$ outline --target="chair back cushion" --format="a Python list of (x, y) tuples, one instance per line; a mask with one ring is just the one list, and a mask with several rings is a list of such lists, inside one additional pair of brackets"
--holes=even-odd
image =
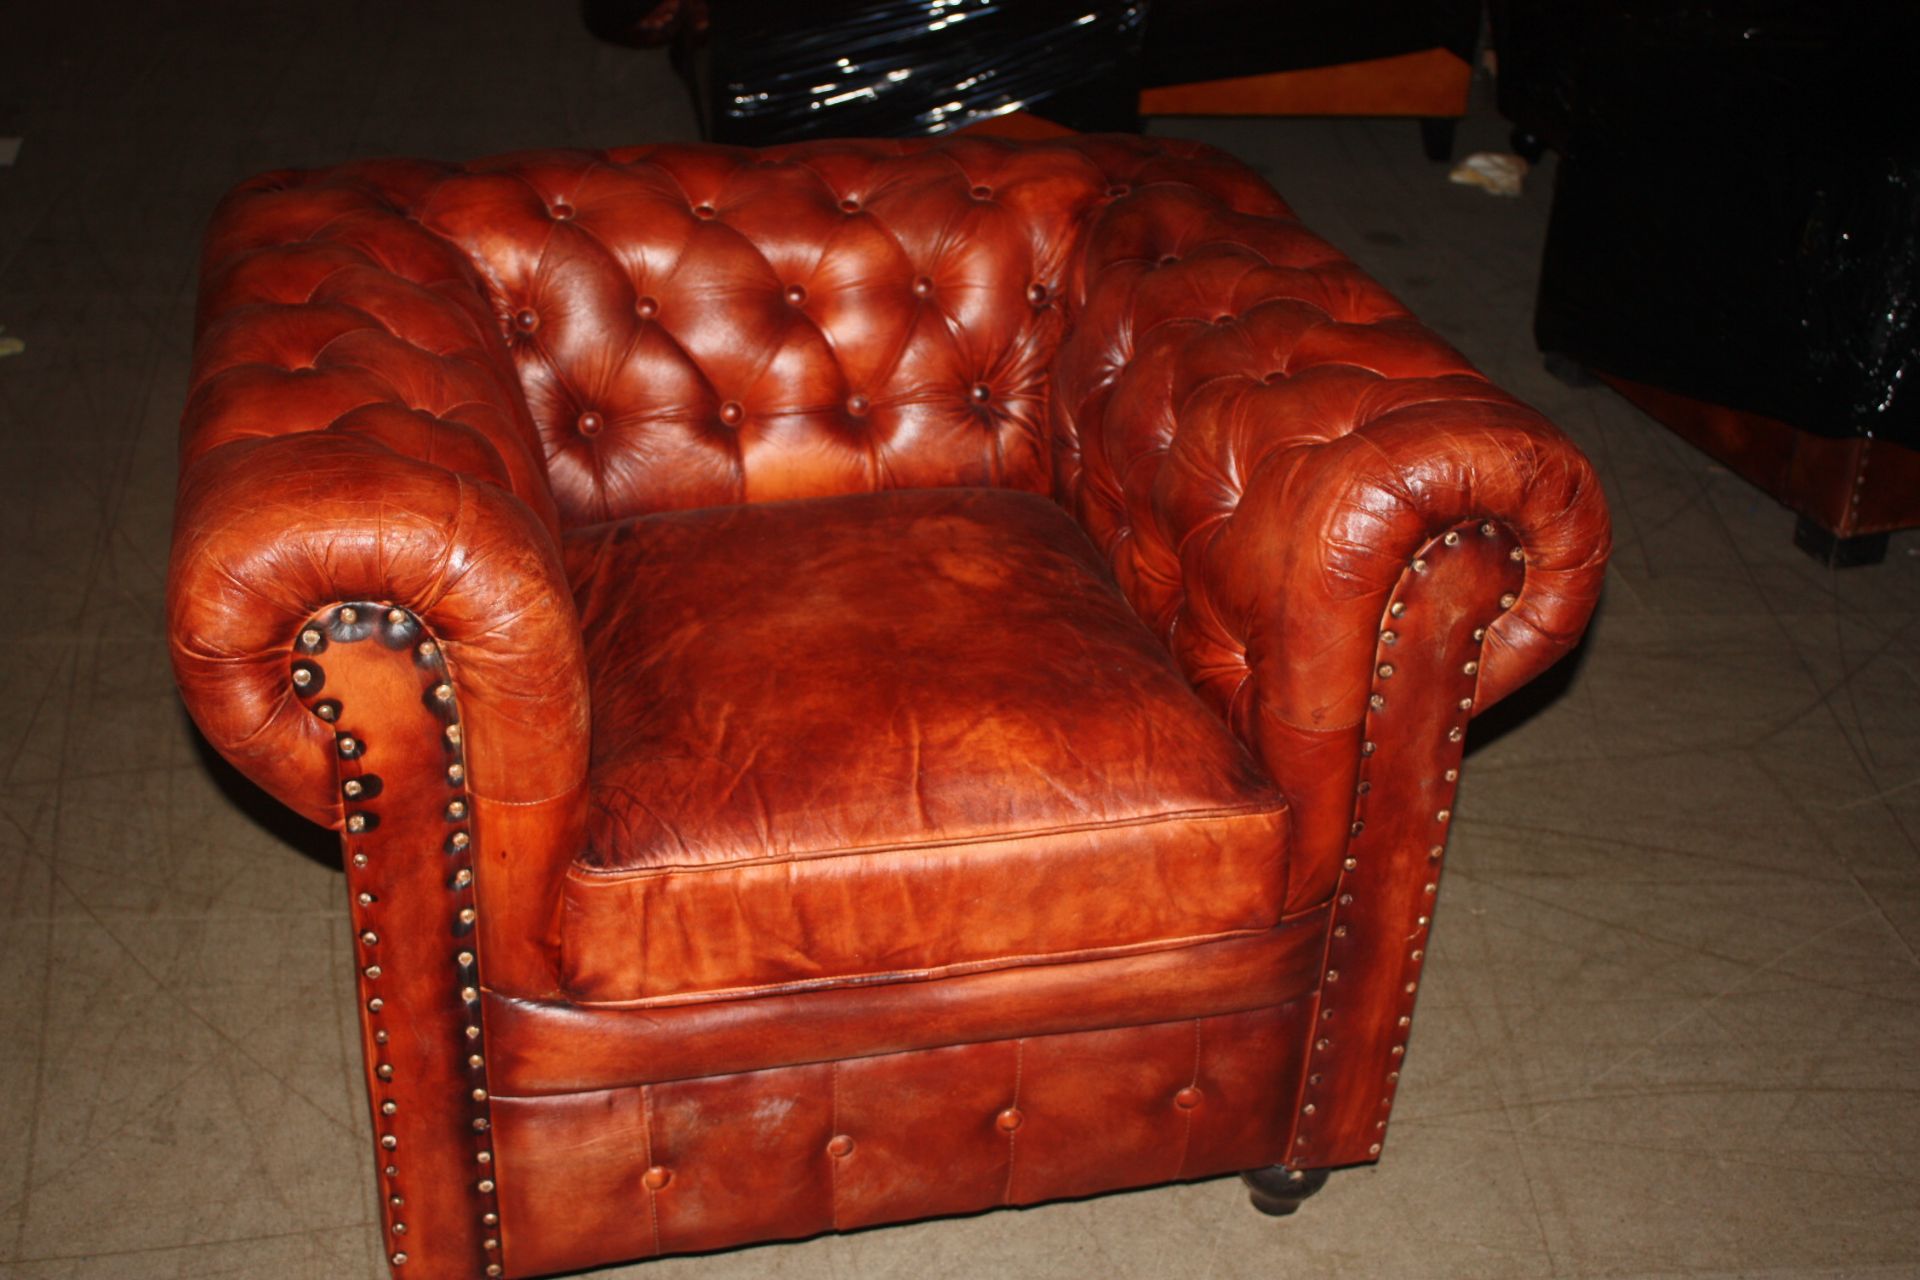
[(1043, 145), (963, 136), (936, 140), (832, 141), (757, 152), (701, 145), (509, 156), (450, 173), (416, 197), (410, 215), (466, 252), (486, 285), (543, 445), (562, 524), (577, 526), (664, 510), (903, 487), (992, 486), (1050, 490), (1049, 369), (1066, 324), (1081, 237), (1093, 214), (1142, 184), (1177, 179), (1250, 209), (1278, 202), (1244, 166), (1202, 146), (1127, 138), (1074, 138)]

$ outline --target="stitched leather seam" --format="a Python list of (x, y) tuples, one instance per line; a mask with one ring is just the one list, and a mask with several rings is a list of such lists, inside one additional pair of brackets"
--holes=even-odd
[(1230, 820), (1251, 817), (1278, 817), (1289, 811), (1285, 800), (1266, 805), (1177, 811), (1131, 818), (1039, 828), (1013, 832), (986, 832), (978, 835), (926, 841), (908, 841), (790, 853), (774, 856), (644, 868), (613, 868), (573, 865), (567, 873), (570, 879), (595, 881), (655, 879), (678, 874), (696, 874), (825, 859), (979, 845), (1002, 844), (1049, 837), (1112, 830), (1123, 830), (1194, 821)]

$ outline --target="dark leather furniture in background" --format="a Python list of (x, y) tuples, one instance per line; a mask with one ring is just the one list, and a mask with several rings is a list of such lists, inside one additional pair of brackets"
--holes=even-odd
[(1377, 1158), (1407, 1045), (1468, 720), (1571, 648), (1592, 610), (1607, 551), (1606, 512), (1588, 463), (1540, 416), (1490, 385), (1232, 159), (1195, 145), (1101, 137), (1037, 143), (966, 137), (935, 142), (826, 142), (761, 153), (693, 146), (528, 154), (461, 166), (391, 160), (252, 180), (220, 208), (207, 243), (168, 602), (176, 675), (208, 740), (275, 797), (342, 834), (384, 1227), (399, 1276), (523, 1275), (1250, 1169), (1279, 1209), (1320, 1169)]

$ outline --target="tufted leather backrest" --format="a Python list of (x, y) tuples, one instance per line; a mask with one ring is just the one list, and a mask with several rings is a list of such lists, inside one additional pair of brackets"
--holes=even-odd
[[(504, 341), (522, 396), (459, 387), (461, 421), (511, 464), (527, 452), (543, 460), (561, 524), (576, 525), (669, 509), (903, 486), (996, 485), (1050, 489), (1049, 368), (1077, 293), (1078, 247), (1095, 213), (1143, 185), (1176, 180), (1250, 211), (1280, 207), (1263, 183), (1231, 159), (1196, 144), (1084, 137), (1040, 144), (964, 138), (810, 143), (762, 152), (700, 145), (525, 154), (456, 167), (385, 161), (316, 173), (271, 175), (237, 192), (209, 244), (210, 309), (248, 350), (203, 341), (200, 380), (270, 389), (306, 376), (315, 420), (272, 428), (399, 432), (406, 414), (442, 417), (452, 402), (398, 386), (374, 406), (365, 379), (408, 364), (403, 351), (379, 352), (382, 319), (331, 307), (337, 294), (382, 298), (413, 284), (438, 293), (432, 321), (410, 315), (401, 340), (440, 355), (462, 348), (477, 382)], [(236, 302), (267, 300), (286, 314), (232, 316)], [(196, 432), (210, 446), (256, 427)], [(269, 351), (261, 343), (277, 322), (293, 338)], [(439, 432), (440, 442), (477, 452), (465, 434)], [(356, 376), (329, 379), (329, 357)], [(472, 332), (479, 298), (489, 334)], [(507, 482), (540, 507), (515, 474)]]

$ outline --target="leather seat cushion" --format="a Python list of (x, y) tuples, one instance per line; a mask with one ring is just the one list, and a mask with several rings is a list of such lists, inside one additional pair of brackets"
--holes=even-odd
[(601, 1003), (671, 1002), (950, 974), (1192, 945), (1274, 926), (1284, 898), (1287, 815), (1283, 799), (1239, 741), (1197, 696), (1126, 603), (1085, 534), (1052, 502), (1031, 494), (985, 489), (907, 490), (659, 514), (573, 532), (565, 545), (587, 650), (593, 721), (589, 835), (565, 885), (561, 935), (563, 980), (572, 999)]

